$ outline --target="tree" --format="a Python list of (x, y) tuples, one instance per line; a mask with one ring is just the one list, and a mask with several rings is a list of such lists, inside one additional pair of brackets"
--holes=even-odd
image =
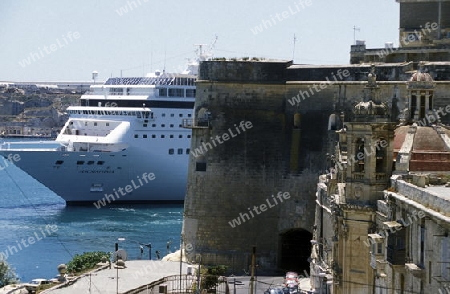
[(6, 286), (6, 285), (16, 283), (18, 280), (17, 274), (14, 271), (10, 266), (4, 259), (2, 255), (0, 253), (0, 288)]

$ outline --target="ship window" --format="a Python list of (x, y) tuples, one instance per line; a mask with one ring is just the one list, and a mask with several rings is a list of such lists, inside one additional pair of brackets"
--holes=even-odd
[(144, 133), (143, 138), (147, 138), (147, 134), (145, 134)]
[(186, 89), (186, 97), (195, 97), (196, 91), (196, 89)]
[(163, 112), (162, 117), (165, 117), (165, 113), (164, 114)]
[(109, 122), (108, 123), (107, 121), (106, 126), (109, 126)]
[(94, 161), (88, 161), (87, 164), (89, 165), (93, 165), (94, 163)]
[(156, 127), (156, 124), (152, 124), (152, 127)]
[(161, 127), (165, 127), (165, 124), (161, 124)]
[(77, 165), (83, 165), (84, 163), (84, 161), (77, 161)]
[(159, 91), (159, 96), (162, 97), (166, 97), (167, 95), (167, 88), (160, 88)]
[(147, 124), (143, 124), (143, 127), (147, 127)]
[(178, 149), (178, 153), (179, 155), (183, 154), (183, 149), (181, 148)]
[(60, 160), (58, 160), (54, 163), (57, 165), (61, 165), (64, 161)]
[(174, 153), (174, 149), (173, 148), (169, 149), (169, 153), (168, 151), (169, 155), (173, 155)]
[(97, 165), (103, 165), (104, 163), (104, 161), (99, 161), (98, 160)]
[(174, 138), (174, 136), (172, 135), (170, 135), (170, 138)]
[(174, 117), (174, 114), (172, 112), (171, 117)]
[(94, 122), (94, 126), (97, 126), (97, 122)]
[(188, 114), (189, 119), (192, 115), (190, 114)]
[(175, 126), (172, 124), (170, 124), (170, 127), (173, 128)]
[(184, 97), (184, 89), (169, 89), (168, 94), (169, 97)]
[(153, 133), (152, 138), (156, 138), (156, 134), (155, 136)]
[(182, 124), (179, 124), (179, 127), (182, 128)]
[(165, 135), (161, 135), (161, 138), (165, 138)]
[(85, 122), (85, 126), (89, 125), (88, 124), (88, 122)]
[(179, 135), (179, 138), (182, 138), (183, 136), (184, 135)]
[(135, 133), (134, 138), (139, 138), (139, 136), (140, 135), (136, 134)]
[(191, 138), (191, 135), (187, 135), (187, 138)]
[(179, 114), (179, 117), (183, 117), (183, 114)]
[(190, 149), (188, 147), (186, 150), (186, 151), (187, 156), (190, 152)]

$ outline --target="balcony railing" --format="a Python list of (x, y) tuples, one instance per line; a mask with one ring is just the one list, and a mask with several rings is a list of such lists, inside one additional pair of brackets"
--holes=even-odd
[[(157, 294), (161, 293), (168, 294), (192, 294), (196, 293), (197, 287), (197, 276), (193, 275), (175, 275), (163, 278), (159, 280), (146, 285), (141, 286), (135, 289), (125, 292), (125, 294)], [(218, 283), (214, 289), (208, 289), (208, 293), (223, 294), (229, 294), (229, 289), (227, 281), (225, 277), (219, 277)], [(200, 285), (202, 280), (205, 276), (200, 276)]]
[(207, 119), (183, 119), (182, 122), (182, 126), (183, 128), (196, 129), (196, 128), (205, 129), (209, 128), (209, 120)]

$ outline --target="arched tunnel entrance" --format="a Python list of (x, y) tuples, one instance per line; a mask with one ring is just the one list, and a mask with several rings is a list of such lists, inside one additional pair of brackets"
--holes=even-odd
[(308, 274), (310, 265), (308, 261), (310, 257), (311, 253), (311, 244), (312, 234), (304, 229), (291, 229), (279, 235), (280, 241), (280, 245), (281, 251), (279, 268), (285, 271), (296, 271), (300, 275), (304, 275), (305, 270)]

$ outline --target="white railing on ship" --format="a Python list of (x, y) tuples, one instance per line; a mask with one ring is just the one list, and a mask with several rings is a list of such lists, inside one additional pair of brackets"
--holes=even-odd
[(60, 143), (59, 143), (52, 141), (19, 141), (15, 142), (3, 142), (0, 146), (0, 150), (7, 150), (28, 151), (64, 151), (66, 150), (66, 146)]

